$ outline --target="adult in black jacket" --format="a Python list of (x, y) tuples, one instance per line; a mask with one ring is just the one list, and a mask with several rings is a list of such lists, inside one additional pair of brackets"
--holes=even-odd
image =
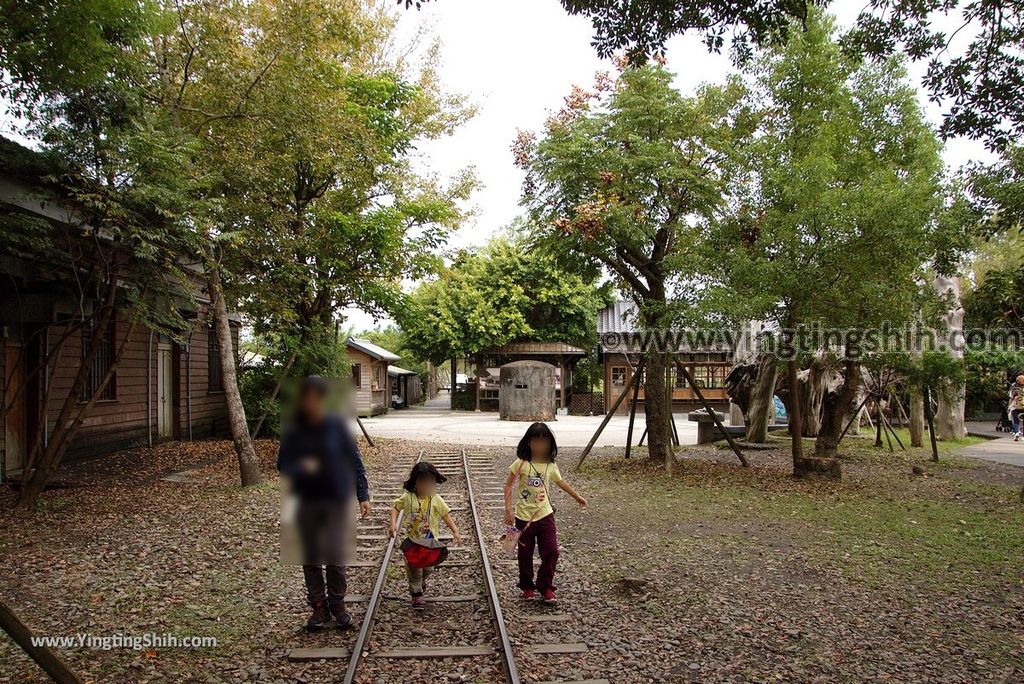
[(282, 436), (277, 462), (278, 469), (289, 481), (292, 494), (297, 498), (296, 521), (302, 548), (302, 564), (308, 599), (313, 611), (306, 626), (315, 629), (322, 628), (332, 616), (343, 627), (350, 625), (352, 619), (345, 607), (344, 598), (346, 590), (344, 540), (346, 535), (349, 505), (353, 496), (358, 498), (362, 518), (370, 514), (368, 483), (358, 447), (350, 431), (340, 417), (328, 413), (326, 401), (329, 386), (318, 376), (309, 376), (301, 384), (295, 417)]

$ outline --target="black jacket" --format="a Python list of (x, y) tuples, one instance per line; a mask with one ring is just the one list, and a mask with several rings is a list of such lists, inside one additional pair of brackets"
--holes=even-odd
[[(281, 441), (277, 461), (277, 468), (282, 474), (291, 479), (294, 491), (301, 499), (312, 500), (337, 499), (347, 501), (354, 491), (360, 503), (369, 500), (368, 485), (362, 460), (356, 443), (350, 431), (339, 417), (329, 416), (319, 425), (293, 425), (287, 429)], [(320, 460), (320, 468), (314, 475), (308, 475), (299, 464), (306, 456)]]

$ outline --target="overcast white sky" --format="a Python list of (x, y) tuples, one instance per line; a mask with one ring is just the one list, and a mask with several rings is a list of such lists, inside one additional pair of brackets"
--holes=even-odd
[[(442, 176), (472, 164), (483, 187), (475, 195), (472, 202), (477, 216), (452, 239), (452, 246), (480, 245), (520, 213), (519, 201), (522, 173), (514, 166), (510, 146), (518, 128), (539, 130), (549, 112), (559, 108), (572, 85), (591, 86), (596, 71), (613, 69), (609, 63), (598, 59), (590, 43), (592, 32), (589, 20), (567, 15), (558, 0), (434, 0), (419, 11), (411, 10), (403, 14), (399, 28), (412, 34), (423, 24), (441, 40), (443, 48), (439, 72), (448, 88), (468, 95), (480, 110), (476, 117), (450, 137), (421, 147), (426, 162)], [(732, 67), (727, 55), (709, 54), (697, 37), (676, 37), (668, 45), (668, 68), (676, 74), (676, 86), (684, 93), (692, 92), (700, 83), (721, 81)], [(955, 168), (972, 159), (990, 159), (980, 143), (951, 140), (945, 151), (946, 163)], [(842, 27), (851, 24), (864, 4), (861, 0), (836, 0), (830, 7)], [(349, 322), (357, 331), (376, 326), (372, 318), (358, 311), (350, 311)], [(942, 111), (922, 94), (921, 101), (932, 120), (938, 125)], [(911, 65), (914, 82), (919, 82), (923, 67)]]

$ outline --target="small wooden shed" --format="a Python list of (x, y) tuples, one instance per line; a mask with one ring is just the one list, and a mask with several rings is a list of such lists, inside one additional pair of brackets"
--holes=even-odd
[(402, 368), (391, 364), (388, 368), (388, 374), (392, 384), (392, 395), (401, 398), (400, 407), (404, 408), (414, 404), (419, 404), (422, 400), (422, 384), (419, 375), (414, 371)]
[(346, 342), (348, 357), (352, 365), (351, 379), (355, 396), (355, 412), (361, 417), (368, 417), (387, 412), (391, 403), (391, 385), (388, 373), (388, 364), (399, 360), (399, 356), (362, 338), (348, 338)]

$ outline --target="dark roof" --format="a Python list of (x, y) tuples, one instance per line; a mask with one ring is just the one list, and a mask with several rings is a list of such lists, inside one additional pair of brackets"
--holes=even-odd
[(597, 327), (598, 335), (609, 333), (634, 333), (639, 331), (636, 324), (637, 308), (634, 302), (625, 300), (620, 300), (603, 308), (598, 312)]
[(348, 338), (345, 343), (351, 347), (363, 352), (378, 360), (391, 361), (398, 361), (401, 357), (393, 353), (372, 343), (368, 340), (360, 338)]
[(514, 342), (496, 347), (489, 347), (480, 352), (489, 355), (505, 355), (509, 356), (522, 355), (549, 355), (586, 356), (586, 351), (577, 347), (561, 342)]

